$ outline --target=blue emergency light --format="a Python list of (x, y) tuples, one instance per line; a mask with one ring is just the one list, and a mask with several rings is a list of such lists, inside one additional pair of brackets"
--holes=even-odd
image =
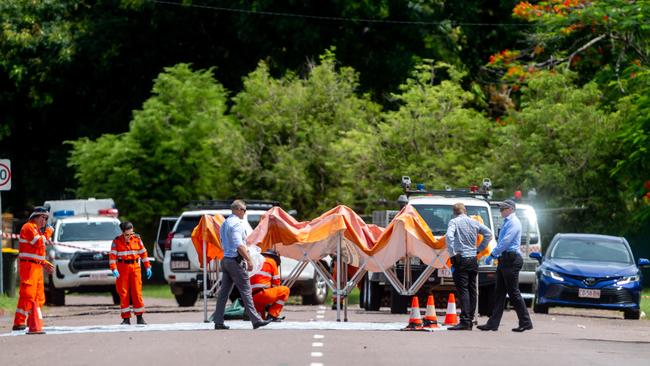
[(74, 210), (61, 210), (53, 212), (53, 216), (57, 218), (61, 218), (65, 217), (74, 216), (75, 213)]

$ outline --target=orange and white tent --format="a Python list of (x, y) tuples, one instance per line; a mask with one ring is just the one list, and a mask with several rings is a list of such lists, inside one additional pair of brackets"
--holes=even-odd
[(217, 213), (215, 216), (205, 215), (202, 216), (198, 225), (193, 230), (191, 236), (192, 242), (196, 250), (201, 267), (205, 267), (203, 261), (203, 247), (206, 246), (206, 262), (208, 263), (215, 259), (222, 259), (224, 254), (220, 238), (220, 226), (225, 220), (223, 216)]

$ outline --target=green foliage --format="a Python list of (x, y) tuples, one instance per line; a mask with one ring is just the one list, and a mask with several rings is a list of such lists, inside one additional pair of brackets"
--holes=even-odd
[(135, 112), (129, 131), (120, 135), (106, 134), (94, 141), (86, 138), (71, 142), (73, 148), (68, 162), (75, 170), (79, 185), (77, 192), (79, 196), (100, 196), (113, 197), (122, 213), (128, 218), (138, 223), (149, 225), (161, 215), (174, 214), (191, 200), (231, 196), (233, 189), (232, 176), (236, 175), (236, 167), (247, 164), (245, 156), (246, 145), (233, 121), (225, 115), (226, 105), (226, 93), (223, 87), (214, 80), (211, 70), (192, 71), (186, 63), (165, 69), (154, 82), (153, 95), (144, 104), (142, 109)]
[(616, 135), (619, 123), (618, 116), (599, 109), (601, 94), (595, 82), (578, 87), (573, 84), (571, 76), (567, 74), (542, 72), (530, 79), (527, 86), (522, 89), (521, 110), (511, 110), (505, 119), (505, 125), (496, 129), (493, 141), (491, 171), (499, 172), (499, 185), (503, 185), (507, 191), (537, 189), (540, 199), (547, 207), (584, 208), (584, 215), (571, 212), (565, 218), (566, 222), (579, 230), (601, 227), (606, 223), (613, 226), (615, 219), (624, 219), (615, 217), (615, 212), (624, 212), (616, 187), (612, 186), (609, 174), (610, 162), (616, 155)]
[(442, 63), (433, 64), (429, 62), (418, 65), (413, 75), (400, 88), (401, 92), (393, 95), (394, 101), (400, 105), (397, 111), (387, 111), (378, 125), (368, 125), (359, 130), (349, 131), (344, 139), (337, 143), (338, 159), (331, 162), (345, 170), (342, 179), (347, 195), (339, 194), (360, 208), (374, 207), (379, 200), (394, 201), (400, 193), (399, 180), (402, 175), (410, 175), (418, 182), (426, 182), (429, 189), (441, 189), (446, 185), (457, 187), (474, 184), (485, 176), (485, 154), (488, 144), (491, 126), (488, 120), (479, 112), (467, 106), (473, 101), (474, 95), (460, 87), (460, 80), (465, 75), (449, 65)]
[(244, 79), (244, 90), (234, 97), (233, 114), (241, 122), (242, 132), (252, 149), (254, 168), (247, 172), (246, 183), (248, 196), (275, 199), (298, 210), (301, 215), (308, 216), (319, 213), (337, 203), (344, 201), (339, 197), (330, 194), (331, 190), (340, 185), (342, 177), (339, 168), (329, 163), (337, 158), (333, 145), (348, 131), (370, 124), (374, 124), (379, 117), (380, 108), (366, 97), (356, 95), (355, 91), (358, 87), (358, 75), (352, 68), (346, 67), (337, 68), (333, 52), (329, 51), (322, 56), (319, 64), (310, 65), (309, 73), (303, 79), (290, 72), (277, 80), (270, 76), (268, 66), (261, 62), (257, 69)]
[(625, 86), (630, 93), (619, 101), (618, 109), (622, 119), (622, 128), (619, 136), (620, 141), (621, 156), (611, 174), (620, 181), (622, 190), (626, 193), (627, 203), (634, 213), (636, 222), (647, 223), (650, 219), (650, 189), (646, 186), (650, 180), (650, 118), (650, 71), (636, 66), (633, 71), (635, 76), (626, 82)]

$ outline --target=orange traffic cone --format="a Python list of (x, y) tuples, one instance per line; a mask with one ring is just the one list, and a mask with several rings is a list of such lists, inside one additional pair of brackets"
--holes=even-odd
[(454, 325), (458, 324), (458, 319), (457, 315), (456, 310), (455, 296), (454, 293), (450, 293), (449, 295), (446, 314), (444, 324), (447, 325)]
[(28, 320), (28, 330), (27, 334), (44, 334), (45, 332), (43, 329), (43, 323), (42, 314), (41, 310), (37, 301), (33, 301), (32, 310), (29, 315)]
[(437, 318), (434, 300), (434, 296), (429, 294), (427, 301), (426, 311), (425, 315), (423, 319), (423, 328), (437, 328), (438, 326)]
[(423, 324), (422, 319), (420, 313), (418, 296), (414, 296), (412, 299), (411, 311), (408, 325), (403, 330), (422, 330), (422, 326)]

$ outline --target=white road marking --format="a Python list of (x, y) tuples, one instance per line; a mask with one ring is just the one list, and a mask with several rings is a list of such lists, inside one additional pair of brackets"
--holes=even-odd
[(321, 342), (313, 342), (312, 345), (312, 347), (323, 347), (323, 343)]
[(311, 357), (322, 357), (323, 355), (323, 353), (321, 352), (311, 352)]
[(317, 314), (325, 314), (325, 310), (319, 310), (318, 309)]
[(328, 308), (325, 306), (321, 306), (323, 305), (319, 306), (319, 309), (321, 310), (325, 310)]
[(313, 337), (315, 339), (323, 339), (324, 337), (324, 335), (316, 334), (314, 334)]
[(310, 366), (323, 366), (323, 363), (317, 363), (314, 362), (310, 363)]
[[(179, 323), (151, 324), (143, 326), (105, 325), (75, 326), (62, 326), (44, 327), (44, 331), (50, 335), (63, 334), (133, 332), (174, 331), (183, 331), (210, 330), (216, 332), (224, 332), (223, 330), (215, 331), (212, 323), (195, 322), (197, 323)], [(307, 322), (286, 321), (278, 323), (273, 323), (263, 328), (256, 330), (256, 332), (264, 331), (283, 330), (343, 330), (386, 331), (396, 331), (404, 328), (403, 322), (395, 323), (357, 322), (313, 321)], [(237, 330), (252, 330), (251, 323), (239, 320), (237, 321), (227, 321), (226, 324), (230, 327), (230, 331)], [(14, 332), (0, 334), (0, 337), (11, 336), (21, 336), (26, 334), (25, 331), (12, 331)], [(444, 326), (428, 330), (429, 332), (446, 331), (447, 327)]]
[(316, 315), (316, 318), (319, 319), (323, 319), (326, 317), (323, 315)]

